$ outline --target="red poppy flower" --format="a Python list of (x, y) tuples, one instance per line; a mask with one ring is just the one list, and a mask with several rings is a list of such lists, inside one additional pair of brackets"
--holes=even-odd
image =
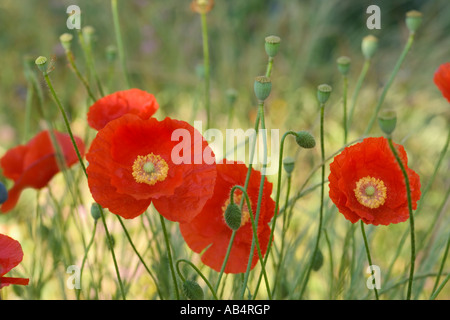
[(436, 71), (434, 75), (434, 81), (436, 85), (442, 93), (445, 98), (450, 102), (450, 63), (445, 63), (440, 66)]
[(159, 107), (158, 103), (153, 95), (142, 90), (134, 88), (134, 89), (119, 91), (106, 96), (98, 100), (90, 107), (87, 116), (88, 125), (97, 130), (101, 129), (109, 122), (120, 117), (125, 114), (130, 113), (138, 115), (143, 119), (148, 119), (156, 112)]
[[(362, 142), (346, 148), (338, 155), (330, 165), (329, 186), (329, 196), (343, 215), (354, 224), (360, 219), (367, 224), (384, 225), (406, 221), (409, 216), (407, 200), (406, 186), (402, 172), (389, 146), (387, 139), (383, 137), (376, 138), (366, 138)], [(401, 160), (407, 171), (410, 185), (413, 209), (417, 208), (417, 202), (421, 196), (419, 176), (412, 170), (407, 167), (407, 155), (402, 145), (394, 144)]]
[[(194, 252), (200, 253), (204, 251), (201, 257), (202, 262), (216, 271), (220, 271), (228, 248), (232, 232), (224, 220), (224, 213), (229, 203), (231, 188), (236, 185), (244, 186), (248, 168), (243, 163), (235, 163), (231, 164), (217, 164), (217, 177), (212, 198), (208, 200), (200, 214), (189, 223), (179, 225), (181, 233), (187, 244)], [(246, 271), (249, 258), (253, 234), (252, 226), (246, 201), (244, 201), (241, 226), (236, 233), (224, 273), (242, 273)], [(266, 253), (271, 230), (268, 224), (274, 215), (275, 203), (271, 198), (272, 184), (265, 180), (258, 224), (258, 239), (262, 255)], [(256, 214), (261, 174), (252, 169), (247, 191), (251, 204), (252, 214)], [(239, 189), (234, 192), (234, 202), (239, 205), (243, 194)], [(259, 257), (255, 246), (251, 267), (255, 267)]]
[[(152, 202), (160, 214), (171, 221), (186, 222), (192, 219), (200, 211), (207, 199), (211, 197), (216, 175), (214, 154), (199, 132), (186, 122), (166, 118), (162, 121), (152, 118), (144, 120), (134, 114), (127, 114), (122, 117), (112, 121), (99, 131), (86, 156), (89, 163), (87, 170), (89, 186), (94, 199), (103, 207), (127, 219), (133, 218), (143, 213)], [(177, 143), (178, 133), (182, 133), (182, 141)]]
[[(15, 181), (15, 185), (8, 191), (8, 199), (2, 205), (1, 209), (4, 213), (14, 208), (18, 200), (23, 189), (28, 187), (40, 189), (46, 186), (49, 182), (60, 170), (57, 161), (57, 155), (50, 136), (50, 132), (46, 130), (39, 133), (25, 145), (20, 145), (7, 151), (0, 161), (4, 176)], [(66, 167), (69, 167), (78, 162), (78, 158), (69, 135), (55, 131), (54, 134), (65, 160)], [(75, 141), (82, 156), (84, 155), (84, 144), (80, 138), (74, 137)]]
[(5, 235), (0, 234), (0, 289), (11, 284), (28, 285), (30, 279), (21, 278), (5, 277), (3, 276), (15, 267), (22, 261), (23, 257), (23, 252), (21, 246), (19, 242)]

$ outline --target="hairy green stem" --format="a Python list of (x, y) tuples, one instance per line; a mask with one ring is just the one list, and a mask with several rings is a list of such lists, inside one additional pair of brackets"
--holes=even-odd
[(165, 218), (161, 215), (159, 213), (162, 228), (164, 236), (169, 264), (170, 269), (175, 291), (175, 294), (178, 301), (180, 299), (178, 287), (178, 283), (177, 281), (173, 263), (172, 255), (171, 251), (170, 242), (168, 234), (165, 223)]
[[(363, 236), (366, 253), (370, 269), (371, 273), (372, 276), (374, 272), (372, 268), (372, 261), (369, 246), (367, 239), (366, 233), (365, 230), (364, 223), (361, 219), (360, 223), (362, 236)], [(376, 286), (373, 287), (375, 295), (377, 301), (379, 298), (378, 292)]]

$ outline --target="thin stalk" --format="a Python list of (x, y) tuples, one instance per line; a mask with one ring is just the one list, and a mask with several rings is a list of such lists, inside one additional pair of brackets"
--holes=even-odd
[[(95, 218), (93, 230), (91, 239), (88, 244), (84, 254), (80, 270), (80, 284), (81, 282), (81, 281), (85, 264), (87, 259), (88, 253), (89, 252), (91, 247), (94, 242), (97, 226), (97, 224), (98, 220), (96, 219)], [(81, 290), (77, 290), (77, 300), (81, 299), (80, 298)]]
[(315, 258), (319, 249), (320, 236), (321, 236), (323, 220), (324, 200), (324, 192), (325, 170), (325, 159), (324, 136), (324, 103), (321, 103), (320, 108), (320, 129), (321, 151), (321, 163), (322, 161), (321, 167), (322, 171), (321, 178), (322, 183), (321, 188), (321, 194), (320, 209), (319, 222), (317, 234), (316, 241), (312, 257), (309, 265), (307, 270), (306, 277), (303, 284), (302, 288), (300, 292), (300, 299), (301, 299), (306, 288)]
[[(367, 257), (371, 272), (372, 276), (373, 275), (372, 264), (373, 266), (372, 261), (369, 246), (367, 239), (366, 233), (365, 230), (364, 223), (361, 219), (360, 223), (362, 236), (363, 236), (365, 247)], [(377, 300), (379, 300), (379, 297), (378, 292), (376, 286), (374, 286), (374, 291), (376, 299)]]
[(348, 132), (347, 110), (347, 100), (348, 82), (348, 78), (345, 74), (343, 77), (344, 84), (343, 85), (343, 119), (344, 139), (344, 144), (347, 144)]
[(206, 13), (200, 13), (201, 19), (202, 33), (203, 47), (204, 69), (205, 74), (204, 75), (204, 82), (205, 106), (207, 118), (207, 129), (209, 129), (211, 124), (210, 100), (210, 61), (209, 54), (208, 33), (207, 24)]
[(434, 295), (434, 292), (436, 292), (439, 282), (447, 257), (450, 245), (450, 236), (449, 236), (443, 258), (439, 269), (438, 274), (436, 278), (434, 286), (432, 290), (433, 293), (431, 297), (430, 298)]
[(387, 93), (393, 82), (407, 54), (410, 50), (414, 41), (414, 37), (415, 33), (411, 32), (409, 36), (406, 44), (399, 58), (396, 63), (396, 64), (385, 86), (379, 99), (373, 114), (365, 131), (364, 136), (368, 134), (372, 128), (377, 118), (378, 113), (383, 103)]
[(334, 274), (333, 269), (334, 271), (333, 257), (332, 252), (332, 248), (330, 240), (326, 229), (324, 229), (324, 233), (328, 249), (329, 253), (330, 261), (330, 294), (329, 299), (331, 300), (333, 296), (333, 288)]
[(366, 59), (357, 81), (351, 100), (351, 104), (349, 116), (348, 121), (348, 126), (350, 126), (352, 121), (356, 105), (357, 99), (359, 95), (360, 91), (361, 88), (368, 71), (371, 63), (371, 59)]
[(403, 174), (406, 186), (408, 204), (410, 227), (410, 231), (411, 253), (410, 272), (408, 284), (407, 295), (406, 299), (410, 301), (412, 288), (414, 273), (415, 263), (416, 254), (415, 253), (415, 243), (414, 218), (412, 206), (411, 193), (408, 175), (405, 168), (403, 163), (399, 157), (398, 153), (393, 144), (391, 136), (388, 140), (390, 148), (394, 155), (400, 167)]
[(72, 51), (68, 50), (66, 50), (66, 56), (69, 63), (76, 76), (77, 76), (82, 83), (86, 90), (91, 100), (94, 102), (97, 100), (95, 96), (92, 91), (88, 82), (83, 76), (79, 70), (75, 62), (75, 60)]
[(131, 89), (131, 83), (128, 72), (126, 63), (124, 47), (121, 32), (118, 10), (117, 0), (111, 0), (111, 5), (115, 32), (118, 51), (119, 59), (121, 63), (127, 87)]
[[(87, 174), (86, 167), (83, 161), (76, 143), (65, 111), (53, 87), (50, 79), (47, 72), (43, 72), (44, 77), (46, 82), (55, 101), (64, 119), (65, 124), (75, 150), (80, 164), (84, 173), (87, 179)], [(113, 247), (111, 237), (108, 230), (105, 218), (103, 213), (103, 209), (101, 209), (101, 214), (102, 220), (108, 240), (116, 272), (117, 277), (121, 291), (122, 296), (124, 300), (126, 299), (120, 274)]]
[(437, 296), (441, 291), (444, 287), (450, 278), (450, 274), (448, 274), (441, 284), (437, 289), (432, 295), (430, 298), (430, 300), (435, 300)]
[[(259, 217), (261, 206), (262, 201), (264, 184), (265, 180), (265, 174), (267, 162), (267, 140), (265, 127), (264, 112), (264, 102), (260, 100), (259, 104), (260, 124), (261, 124), (263, 143), (263, 168), (262, 168), (260, 184), (259, 191), (257, 207), (255, 218), (256, 224), (258, 224)], [(253, 255), (255, 244), (255, 238), (258, 236), (254, 232), (250, 252), (250, 254), (247, 266), (247, 269), (244, 276), (244, 280), (242, 286), (241, 295), (241, 299), (243, 299), (249, 276), (251, 265), (253, 259)]]
[(269, 56), (268, 61), (268, 63), (266, 69), (266, 77), (270, 77), (272, 70), (274, 58)]
[(161, 215), (159, 215), (162, 228), (164, 236), (164, 238), (166, 246), (167, 254), (169, 262), (169, 266), (171, 271), (171, 274), (175, 290), (175, 292), (177, 300), (181, 299), (180, 298), (179, 294), (178, 285), (174, 268), (171, 250), (169, 238), (166, 227), (165, 222), (165, 218)]
[(153, 280), (156, 286), (156, 289), (161, 299), (162, 299), (163, 296), (157, 284), (157, 281), (155, 277), (147, 265), (135, 246), (121, 218), (117, 214), (117, 217), (122, 227), (129, 242), (140, 261), (146, 270), (147, 272)]

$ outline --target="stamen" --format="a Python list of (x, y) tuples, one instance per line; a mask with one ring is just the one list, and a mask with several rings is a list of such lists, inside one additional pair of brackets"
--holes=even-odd
[(365, 176), (367, 177), (362, 178), (356, 183), (356, 187), (354, 190), (355, 196), (359, 203), (366, 207), (373, 209), (380, 207), (384, 204), (387, 196), (387, 189), (383, 181), (369, 176)]
[(153, 185), (160, 181), (164, 181), (167, 176), (169, 168), (165, 160), (158, 155), (153, 155), (155, 154), (151, 153), (145, 156), (138, 156), (134, 162), (132, 167), (133, 171), (132, 174), (136, 182), (141, 183), (145, 183), (151, 185)]

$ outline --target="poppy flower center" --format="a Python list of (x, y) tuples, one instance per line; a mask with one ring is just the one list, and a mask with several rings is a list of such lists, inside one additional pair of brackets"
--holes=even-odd
[(383, 181), (369, 176), (365, 176), (367, 177), (362, 178), (356, 183), (356, 187), (354, 191), (357, 201), (364, 206), (373, 209), (377, 208), (383, 205), (387, 196), (387, 189)]
[[(249, 210), (247, 205), (247, 201), (244, 199), (245, 200), (243, 205), (242, 208), (241, 227), (246, 224), (248, 220), (249, 222), (250, 217)], [(242, 198), (242, 194), (239, 194), (235, 193), (233, 198), (235, 205), (236, 203), (239, 207)], [(222, 207), (222, 215), (224, 216), (227, 208), (230, 203), (230, 201), (229, 196), (226, 201)]]
[(145, 183), (151, 185), (153, 185), (160, 181), (164, 181), (167, 176), (169, 167), (165, 160), (158, 155), (155, 155), (152, 153), (145, 156), (139, 155), (134, 162), (132, 168), (133, 171), (132, 174), (136, 182), (141, 183)]

